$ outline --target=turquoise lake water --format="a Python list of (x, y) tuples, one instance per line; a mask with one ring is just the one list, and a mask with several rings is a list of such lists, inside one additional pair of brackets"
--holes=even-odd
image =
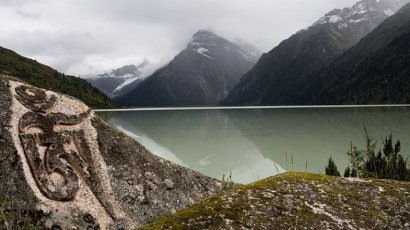
[(348, 165), (348, 158), (347, 153), (351, 142), (360, 147), (364, 147), (364, 136), (363, 125), (366, 125), (369, 132), (378, 142), (378, 148), (381, 148), (381, 138), (392, 133), (395, 140), (400, 139), (402, 146), (402, 154), (410, 158), (410, 107), (380, 107), (344, 108), (288, 108), (244, 109), (217, 110), (213, 109), (187, 110), (127, 111), (103, 112), (97, 112), (109, 125), (124, 132), (138, 141), (155, 154), (176, 163), (200, 172), (206, 175), (220, 179), (231, 175), (234, 182), (247, 183), (286, 171), (305, 171), (317, 173), (323, 173), (329, 157), (334, 157), (341, 174)]

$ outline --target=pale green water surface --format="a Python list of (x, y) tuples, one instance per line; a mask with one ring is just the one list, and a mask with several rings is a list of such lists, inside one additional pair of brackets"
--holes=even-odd
[(231, 174), (234, 181), (242, 183), (247, 183), (286, 171), (296, 171), (323, 172), (328, 159), (331, 155), (335, 160), (342, 174), (348, 163), (347, 153), (351, 141), (360, 147), (364, 146), (363, 123), (367, 126), (370, 134), (378, 140), (379, 148), (381, 147), (381, 137), (392, 133), (394, 138), (402, 141), (402, 155), (410, 157), (410, 107), (372, 107), (370, 108), (290, 108), (268, 109), (216, 110), (190, 110), (97, 112), (109, 125), (126, 133), (138, 141), (155, 154), (179, 164), (216, 178), (221, 179), (223, 175), (227, 176)]

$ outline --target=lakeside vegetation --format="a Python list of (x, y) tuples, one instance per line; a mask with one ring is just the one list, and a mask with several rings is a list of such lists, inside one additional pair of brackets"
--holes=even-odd
[[(382, 147), (376, 152), (378, 142), (370, 135), (366, 127), (364, 127), (364, 134), (366, 147), (364, 149), (360, 149), (351, 143), (350, 148), (347, 154), (350, 160), (350, 166), (345, 169), (344, 173), (344, 177), (357, 177), (364, 178), (387, 179), (402, 181), (410, 181), (410, 168), (408, 165), (408, 159), (405, 159), (401, 154), (401, 144), (400, 140), (394, 141), (392, 133), (389, 135), (382, 139)], [(337, 167), (332, 158), (331, 157), (325, 170), (327, 175), (334, 176), (340, 176), (340, 172), (338, 171)]]

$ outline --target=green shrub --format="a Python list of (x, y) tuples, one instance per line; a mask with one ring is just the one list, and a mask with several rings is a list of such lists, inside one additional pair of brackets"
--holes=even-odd
[(348, 167), (345, 169), (344, 176), (345, 177), (350, 177), (351, 176), (350, 167)]
[(332, 176), (336, 176), (340, 177), (340, 173), (337, 168), (337, 167), (332, 158), (329, 158), (328, 163), (328, 165), (325, 170), (326, 174), (327, 175)]
[(392, 134), (382, 139), (383, 147), (376, 153), (377, 142), (369, 134), (365, 126), (364, 129), (366, 146), (365, 150), (361, 150), (351, 144), (348, 154), (350, 158), (350, 162), (352, 167), (351, 176), (354, 177), (358, 176), (359, 177), (383, 179), (389, 179), (403, 181), (410, 181), (410, 168), (408, 167), (407, 160), (400, 154), (401, 148), (401, 144), (399, 140), (395, 142), (393, 138)]

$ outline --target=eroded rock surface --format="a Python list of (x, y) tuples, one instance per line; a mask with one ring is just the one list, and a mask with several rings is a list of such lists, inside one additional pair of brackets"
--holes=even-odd
[[(1, 212), (23, 215), (31, 220), (31, 224), (40, 228), (71, 229), (75, 227), (79, 229), (115, 229), (139, 227), (162, 215), (177, 211), (206, 198), (220, 189), (220, 182), (155, 156), (138, 143), (127, 136), (109, 127), (82, 103), (71, 97), (40, 89), (18, 82), (0, 76), (0, 192)], [(0, 225), (12, 225), (0, 217)]]
[(161, 218), (151, 225), (141, 228), (146, 230), (151, 229), (410, 229), (410, 183), (384, 180), (368, 180), (339, 178), (303, 173), (287, 173), (239, 187), (213, 197), (172, 215)]

